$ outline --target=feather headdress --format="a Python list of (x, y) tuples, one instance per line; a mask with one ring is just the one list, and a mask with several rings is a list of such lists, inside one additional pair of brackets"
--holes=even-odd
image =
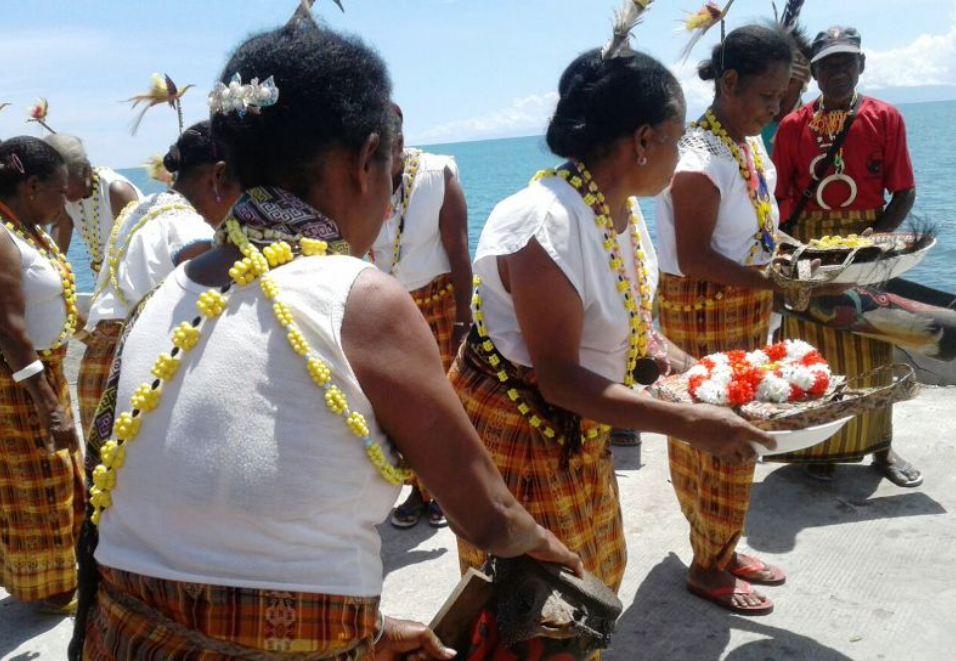
[(28, 108), (28, 116), (27, 123), (31, 122), (38, 123), (52, 134), (57, 132), (46, 123), (49, 110), (49, 104), (46, 98), (40, 97), (36, 103)]
[(631, 51), (630, 36), (634, 28), (641, 22), (644, 14), (653, 0), (624, 0), (622, 7), (615, 12), (612, 37), (602, 50), (602, 59), (610, 59)]
[(779, 22), (783, 27), (789, 30), (793, 30), (796, 26), (797, 21), (802, 10), (805, 0), (788, 0), (783, 13), (780, 17)]
[[(777, 17), (778, 23), (791, 37), (794, 50), (792, 66), (792, 77), (801, 80), (806, 88), (812, 78), (809, 56), (810, 47), (805, 33), (798, 23), (799, 16), (806, 0), (787, 0), (783, 13)], [(774, 4), (774, 12), (777, 13), (776, 5)]]
[(712, 0), (709, 0), (698, 10), (688, 15), (684, 23), (684, 30), (692, 33), (691, 39), (681, 52), (680, 57), (682, 63), (686, 61), (695, 46), (712, 27), (718, 24), (722, 24), (734, 1), (729, 0), (723, 10)]
[(166, 103), (177, 112), (180, 135), (184, 130), (181, 106), (181, 98), (193, 85), (189, 84), (179, 88), (168, 75), (162, 75), (154, 73), (151, 80), (151, 87), (146, 93), (137, 95), (126, 100), (132, 103), (134, 109), (142, 103), (146, 104), (131, 124), (131, 134), (135, 135), (139, 125), (147, 111), (152, 107)]
[[(316, 0), (300, 0), (299, 4), (286, 26), (294, 26), (306, 19), (314, 22), (314, 18), (312, 12), (312, 7)], [(344, 14), (344, 8), (340, 0), (333, 0), (333, 1)]]
[(173, 174), (166, 169), (163, 156), (155, 155), (148, 158), (143, 166), (149, 178), (170, 187), (172, 185), (174, 178)]

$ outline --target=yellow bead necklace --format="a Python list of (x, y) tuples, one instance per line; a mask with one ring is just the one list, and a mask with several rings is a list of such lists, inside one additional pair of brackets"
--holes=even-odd
[(730, 151), (737, 164), (741, 175), (746, 183), (750, 199), (757, 216), (757, 230), (753, 237), (755, 241), (745, 261), (745, 265), (751, 265), (759, 251), (772, 255), (776, 244), (776, 229), (773, 217), (773, 207), (771, 193), (767, 188), (762, 156), (755, 140), (747, 139), (748, 150), (752, 156), (754, 169), (758, 183), (753, 185), (748, 159), (714, 115), (711, 108), (704, 113), (704, 121), (694, 123), (690, 126), (708, 131), (718, 138)]
[[(363, 443), (367, 456), (385, 480), (394, 485), (402, 484), (411, 477), (411, 471), (391, 464), (382, 449), (372, 438), (365, 416), (350, 409), (346, 394), (332, 382), (332, 367), (310, 345), (296, 324), (291, 310), (281, 299), (278, 285), (268, 272), (299, 257), (324, 256), (329, 248), (325, 241), (301, 237), (297, 242), (297, 252), (287, 241), (279, 240), (270, 243), (261, 250), (253, 244), (235, 218), (230, 218), (224, 223), (227, 240), (239, 248), (243, 256), (228, 272), (237, 287), (244, 287), (258, 279), (263, 296), (272, 301), (273, 316), (287, 332), (286, 337), (293, 350), (305, 359), (305, 367), (313, 381), (324, 390), (324, 399), (330, 413), (342, 417), (345, 425)], [(159, 405), (163, 383), (174, 378), (180, 366), (182, 353), (190, 351), (198, 343), (202, 328), (207, 321), (221, 315), (226, 307), (233, 285), (219, 289), (210, 289), (200, 295), (197, 305), (200, 315), (191, 322), (182, 322), (174, 331), (172, 339), (173, 349), (160, 355), (152, 369), (155, 381), (138, 386), (130, 401), (131, 408), (117, 417), (114, 427), (116, 439), (106, 442), (100, 451), (101, 463), (94, 469), (89, 501), (93, 507), (92, 522), (98, 526), (103, 511), (112, 505), (117, 472), (125, 462), (125, 447), (137, 437), (144, 415)]]
[(394, 272), (401, 258), (401, 242), (406, 217), (414, 184), (418, 171), (422, 152), (418, 150), (407, 150), (403, 158), (404, 163), (402, 183), (401, 213), (393, 244), (392, 261), (389, 273)]
[(92, 172), (92, 190), (91, 195), (92, 219), (89, 223), (85, 215), (81, 216), (79, 227), (81, 235), (88, 248), (91, 259), (91, 269), (94, 273), (98, 273), (103, 262), (103, 256), (100, 245), (100, 230), (99, 226), (100, 206), (99, 188), (100, 184), (100, 174), (101, 168), (96, 167)]
[[(172, 211), (190, 211), (195, 212), (195, 208), (186, 201), (167, 204), (158, 206), (147, 213), (132, 227), (125, 237), (121, 245), (117, 245), (119, 233), (131, 212), (140, 205), (140, 200), (129, 202), (114, 223), (109, 240), (107, 254), (108, 280), (118, 300), (128, 311), (129, 305), (118, 280), (118, 269), (133, 237), (147, 222), (165, 213)], [(102, 291), (105, 281), (93, 295), (97, 296)]]
[(39, 244), (19, 223), (15, 225), (0, 212), (0, 220), (6, 228), (28, 244), (47, 260), (59, 275), (61, 283), (66, 316), (64, 325), (58, 337), (49, 348), (38, 352), (43, 357), (49, 357), (58, 349), (69, 341), (76, 329), (78, 317), (78, 311), (76, 307), (76, 296), (75, 277), (71, 266), (54, 241), (39, 227), (35, 228), (40, 238)]
[[(624, 306), (629, 315), (629, 343), (624, 380), (624, 385), (633, 386), (635, 382), (633, 372), (639, 357), (646, 354), (648, 345), (647, 332), (651, 319), (652, 305), (645, 252), (642, 247), (639, 229), (639, 217), (633, 200), (628, 201), (630, 216), (629, 224), (631, 233), (635, 267), (639, 274), (639, 282), (635, 285), (625, 269), (617, 233), (614, 228), (609, 206), (591, 174), (582, 162), (575, 162), (576, 174), (565, 168), (539, 171), (532, 179), (532, 183), (545, 178), (557, 177), (566, 181), (580, 193), (584, 201), (594, 212), (596, 223), (603, 236), (603, 247), (607, 251), (609, 268), (617, 277), (617, 289), (622, 295)], [(504, 359), (495, 346), (484, 323), (479, 277), (475, 276), (473, 302), (475, 310), (473, 317), (485, 359), (497, 371), (496, 375), (502, 384), (510, 380), (503, 366)], [(538, 429), (548, 439), (557, 439), (563, 445), (566, 439), (558, 437), (556, 430), (535, 414), (516, 388), (510, 388), (507, 392), (508, 396), (533, 428)], [(582, 440), (593, 439), (611, 429), (606, 425), (598, 425), (587, 430), (582, 436)]]

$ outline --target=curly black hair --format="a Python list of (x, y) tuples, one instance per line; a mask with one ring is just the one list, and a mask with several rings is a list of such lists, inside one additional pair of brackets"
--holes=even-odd
[(244, 189), (267, 185), (284, 185), (297, 194), (303, 194), (315, 181), (314, 163), (335, 144), (358, 150), (372, 134), (379, 134), (384, 145), (391, 144), (391, 81), (385, 64), (378, 54), (356, 37), (340, 34), (307, 20), (250, 37), (235, 50), (219, 77), (226, 85), (237, 72), (245, 84), (255, 77), (262, 81), (272, 76), (279, 91), (277, 104), (244, 115), (213, 113), (212, 132), (225, 148), (227, 165)]
[(18, 185), (32, 176), (36, 176), (42, 181), (46, 181), (60, 168), (65, 167), (64, 159), (56, 149), (40, 139), (28, 136), (16, 136), (0, 143), (0, 196), (10, 196), (15, 194)]
[(723, 42), (714, 47), (711, 58), (700, 63), (697, 69), (700, 79), (706, 81), (717, 81), (726, 71), (735, 70), (741, 80), (762, 75), (775, 63), (785, 63), (789, 65), (792, 61), (793, 55), (791, 38), (779, 24), (763, 25), (753, 24), (738, 28), (728, 33)]
[(548, 127), (546, 139), (550, 150), (556, 155), (564, 158), (588, 160), (595, 155), (604, 155), (614, 142), (645, 125), (656, 125), (666, 120), (681, 116), (684, 106), (683, 92), (675, 76), (661, 63), (647, 54), (635, 52), (605, 60), (599, 48), (580, 54), (564, 71), (559, 82), (559, 101)]

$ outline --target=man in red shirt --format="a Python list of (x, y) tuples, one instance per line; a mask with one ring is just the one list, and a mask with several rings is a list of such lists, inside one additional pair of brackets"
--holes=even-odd
[[(788, 220), (813, 179), (821, 180), (800, 216), (785, 228), (799, 240), (862, 232), (870, 226), (877, 232), (890, 232), (897, 229), (911, 210), (915, 200), (915, 180), (907, 147), (904, 120), (895, 108), (878, 100), (858, 95), (856, 87), (866, 65), (859, 33), (852, 27), (835, 26), (817, 35), (812, 46), (811, 70), (823, 96), (785, 118), (779, 128), (772, 157), (779, 177), (776, 191), (782, 219)], [(916, 486), (923, 482), (919, 472), (891, 449), (892, 431), (891, 408), (855, 417), (842, 431), (823, 444), (798, 453), (780, 456), (780, 460), (807, 463), (811, 474), (822, 479), (832, 479), (836, 462), (858, 462), (867, 454), (874, 454), (874, 463), (895, 485)], [(794, 318), (784, 318), (783, 337), (804, 339), (819, 348), (829, 361), (834, 372), (852, 377), (893, 361), (892, 345)], [(832, 144), (843, 131), (849, 111), (856, 106), (856, 116), (832, 164), (824, 171), (820, 165)]]

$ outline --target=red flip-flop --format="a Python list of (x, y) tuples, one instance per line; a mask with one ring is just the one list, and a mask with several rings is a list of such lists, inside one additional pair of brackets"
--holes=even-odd
[(774, 607), (772, 602), (764, 596), (760, 605), (754, 606), (741, 606), (734, 603), (732, 597), (736, 595), (754, 595), (753, 587), (745, 581), (740, 581), (734, 586), (716, 588), (709, 590), (688, 584), (686, 584), (688, 591), (697, 596), (739, 615), (756, 616), (770, 614)]
[[(765, 563), (761, 560), (755, 557), (739, 553), (737, 553), (737, 558), (742, 564), (728, 570), (732, 574), (751, 583), (763, 585), (782, 585), (786, 580), (786, 576), (782, 569)], [(768, 572), (772, 575), (768, 578), (765, 578), (761, 575)]]

